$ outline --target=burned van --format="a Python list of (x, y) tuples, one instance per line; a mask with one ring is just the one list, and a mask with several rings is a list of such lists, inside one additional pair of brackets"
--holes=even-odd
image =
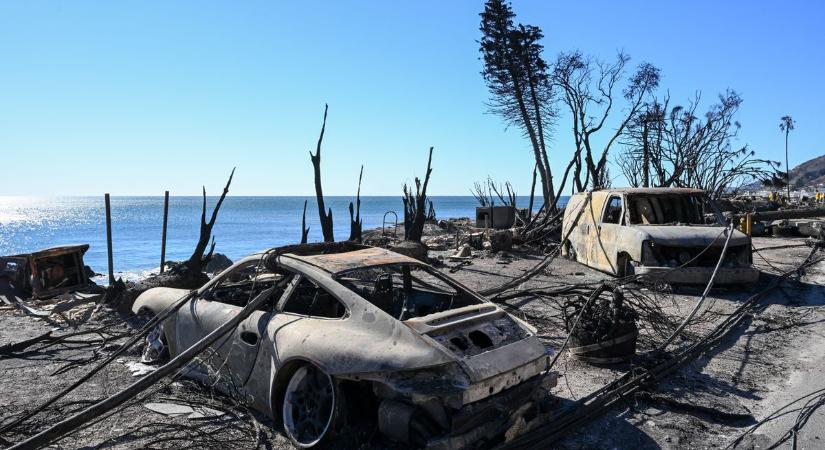
[[(561, 254), (588, 266), (618, 276), (646, 274), (671, 283), (702, 284), (708, 281), (721, 255), (726, 240), (725, 227), (720, 214), (714, 214), (704, 190), (677, 188), (619, 188), (580, 193), (572, 196), (565, 209), (562, 234), (566, 238), (562, 244)], [(751, 238), (734, 229), (715, 283), (721, 284), (756, 282), (759, 272), (752, 265)]]

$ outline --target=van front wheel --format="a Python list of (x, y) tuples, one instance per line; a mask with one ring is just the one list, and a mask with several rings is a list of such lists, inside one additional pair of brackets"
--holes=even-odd
[(619, 277), (627, 277), (635, 275), (635, 267), (632, 260), (629, 256), (625, 254), (621, 254), (617, 259), (617, 263), (616, 274)]

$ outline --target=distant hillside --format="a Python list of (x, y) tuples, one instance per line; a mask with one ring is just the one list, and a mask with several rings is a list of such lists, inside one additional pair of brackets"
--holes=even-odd
[(791, 183), (794, 188), (812, 187), (816, 187), (821, 184), (825, 185), (825, 154), (798, 165), (791, 170)]

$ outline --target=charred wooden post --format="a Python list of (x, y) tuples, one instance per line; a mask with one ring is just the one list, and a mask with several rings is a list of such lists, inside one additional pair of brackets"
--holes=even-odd
[(106, 224), (107, 242), (108, 264), (108, 272), (109, 286), (113, 286), (115, 283), (113, 268), (112, 234), (111, 223), (110, 193), (105, 193), (105, 212)]
[(316, 149), (315, 156), (310, 150), (310, 156), (314, 171), (314, 181), (319, 215), (323, 236), (325, 242), (334, 242), (333, 221), (331, 208), (326, 211), (322, 189), (320, 168), (321, 156), (321, 149), (329, 105), (325, 104), (325, 108), (322, 126)]
[[(205, 185), (203, 188), (203, 200), (199, 240), (192, 255), (184, 264), (188, 269), (194, 273), (201, 273), (202, 269), (210, 260), (214, 251), (215, 245), (215, 241), (212, 232), (219, 210), (229, 190), (234, 174), (235, 169), (234, 167), (220, 197), (213, 210), (209, 221), (206, 220), (206, 196)], [(204, 254), (206, 250), (207, 244), (208, 246), (211, 238), (211, 245), (208, 253)]]
[(415, 178), (416, 189), (415, 193), (405, 184), (403, 190), (405, 240), (411, 241), (420, 242), (423, 234), (423, 230), (426, 219), (426, 210), (427, 200), (426, 191), (432, 170), (431, 165), (433, 147), (430, 147), (429, 153), (428, 163), (423, 185), (418, 177)]
[(162, 239), (161, 247), (160, 270), (161, 275), (164, 271), (165, 261), (166, 244), (167, 236), (168, 212), (169, 200), (169, 191), (165, 191), (164, 202), (163, 220)]
[(361, 243), (362, 239), (362, 220), (360, 216), (360, 205), (361, 207), (360, 193), (363, 171), (363, 164), (360, 171), (355, 206), (350, 201), (349, 208), (351, 223), (351, 230), (349, 240)]
[(302, 231), (301, 244), (306, 244), (308, 239), (309, 227), (306, 226), (306, 212), (308, 200), (305, 200), (303, 209), (302, 218)]

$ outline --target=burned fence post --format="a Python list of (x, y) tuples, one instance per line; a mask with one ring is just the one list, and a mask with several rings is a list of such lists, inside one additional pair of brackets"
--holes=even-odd
[(165, 260), (166, 245), (167, 235), (168, 213), (169, 199), (169, 191), (165, 191), (163, 218), (162, 240), (161, 247), (160, 272), (161, 274), (164, 272)]
[(105, 193), (105, 211), (106, 227), (107, 241), (108, 263), (108, 274), (109, 286), (113, 286), (115, 282), (113, 267), (112, 237), (111, 222), (110, 193)]

